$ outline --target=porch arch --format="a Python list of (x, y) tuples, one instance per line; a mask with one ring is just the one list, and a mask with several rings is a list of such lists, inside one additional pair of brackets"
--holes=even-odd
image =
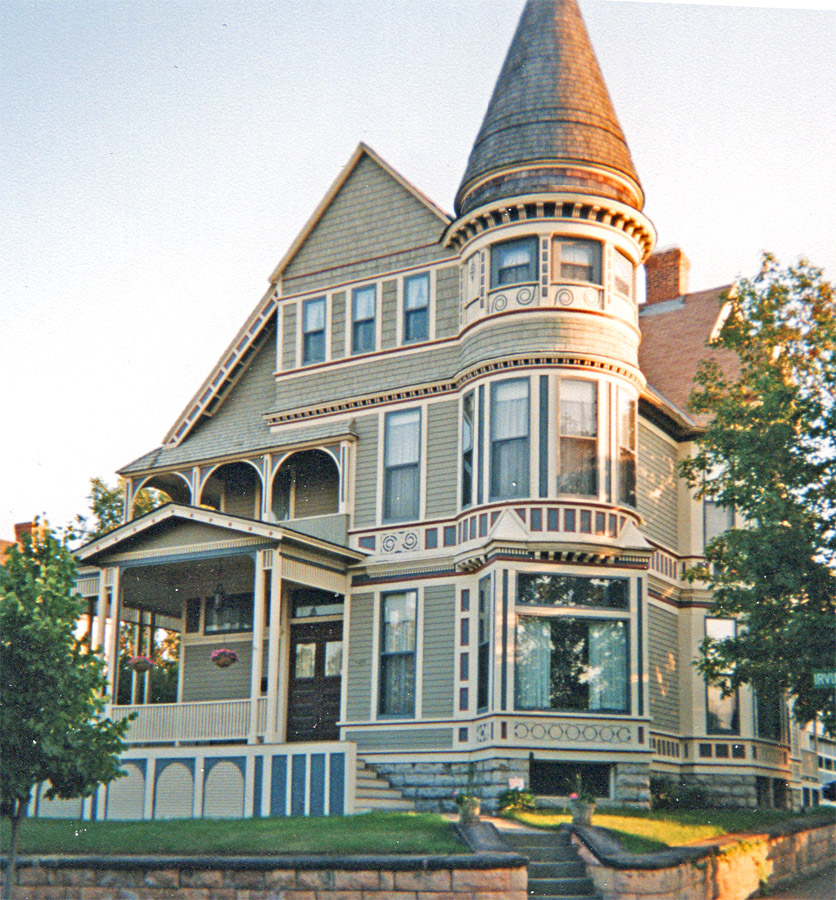
[(275, 521), (335, 514), (339, 512), (340, 469), (331, 451), (324, 449), (313, 449), (292, 453), (283, 460), (274, 474), (272, 484), (272, 516)]
[(203, 476), (199, 503), (203, 506), (234, 515), (255, 519), (261, 518), (262, 476), (260, 470), (249, 461), (244, 460), (217, 465)]
[(155, 490), (165, 495), (170, 502), (187, 505), (191, 505), (193, 501), (191, 485), (188, 479), (179, 472), (172, 472), (149, 476), (135, 486), (131, 499), (131, 519), (135, 518), (138, 513), (137, 502), (141, 490), (150, 489)]

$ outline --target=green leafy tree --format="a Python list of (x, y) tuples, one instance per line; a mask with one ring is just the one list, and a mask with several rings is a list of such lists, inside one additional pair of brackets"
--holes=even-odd
[[(77, 515), (66, 531), (66, 537), (75, 544), (83, 544), (99, 538), (123, 524), (125, 487), (124, 480), (120, 478), (115, 486), (110, 486), (102, 478), (94, 477), (90, 479), (90, 512), (86, 515)], [(168, 494), (151, 488), (144, 488), (137, 493), (134, 502), (135, 517), (141, 516), (170, 501)]]
[(692, 409), (711, 418), (696, 442), (696, 453), (680, 467), (696, 494), (735, 510), (740, 526), (726, 531), (707, 545), (704, 565), (690, 572), (692, 580), (704, 580), (713, 591), (712, 615), (737, 619), (735, 637), (704, 641), (698, 666), (707, 679), (729, 693), (741, 684), (751, 684), (761, 697), (786, 695), (793, 700), (794, 718), (803, 724), (819, 716), (831, 732), (836, 726), (833, 693), (814, 687), (813, 672), (834, 667), (836, 654), (836, 335), (836, 304), (833, 286), (806, 260), (785, 269), (768, 253), (756, 278), (740, 280), (726, 297), (729, 313), (711, 346), (736, 353), (740, 369), (732, 376), (710, 361), (700, 366), (691, 400)]
[(103, 716), (105, 680), (103, 659), (74, 630), (83, 605), (75, 590), (76, 565), (68, 549), (46, 529), (36, 528), (33, 535), (24, 534), (20, 546), (8, 548), (0, 576), (0, 813), (11, 820), (11, 835), (4, 896), (11, 897), (19, 832), (36, 785), (48, 781), (47, 797), (71, 798), (89, 796), (99, 783), (107, 783), (121, 774), (118, 761), (129, 721), (115, 723)]

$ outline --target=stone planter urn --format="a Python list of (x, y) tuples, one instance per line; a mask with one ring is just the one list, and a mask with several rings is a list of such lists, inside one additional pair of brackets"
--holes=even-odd
[(595, 808), (595, 801), (590, 801), (575, 800), (571, 802), (572, 823), (576, 825), (591, 825), (591, 821)]
[(463, 825), (470, 825), (480, 821), (481, 804), (479, 797), (467, 797), (459, 803), (459, 822)]

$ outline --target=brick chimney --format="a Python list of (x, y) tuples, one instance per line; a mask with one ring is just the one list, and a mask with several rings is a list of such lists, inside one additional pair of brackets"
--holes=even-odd
[(690, 261), (680, 248), (674, 247), (658, 251), (651, 255), (645, 263), (646, 281), (646, 303), (649, 304), (674, 299), (689, 292)]

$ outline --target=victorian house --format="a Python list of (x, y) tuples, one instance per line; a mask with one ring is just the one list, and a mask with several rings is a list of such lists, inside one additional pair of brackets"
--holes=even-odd
[[(577, 772), (601, 800), (647, 805), (651, 775), (667, 775), (734, 805), (799, 803), (816, 778), (815, 764), (792, 737), (783, 704), (745, 689), (727, 698), (705, 684), (692, 664), (703, 636), (726, 634), (735, 622), (709, 617), (707, 590), (682, 579), (709, 537), (730, 523), (728, 510), (695, 501), (676, 473), (700, 427), (686, 407), (696, 367), (721, 316), (720, 289), (689, 293), (687, 259), (677, 248), (654, 253), (657, 233), (643, 212), (644, 194), (575, 0), (528, 0), (448, 216), (366, 145), (359, 146), (271, 276), (268, 290), (159, 446), (125, 467), (127, 522), (79, 551), (81, 592), (92, 604), (94, 641), (106, 650), (112, 682), (117, 679), (117, 621), (181, 633), (177, 701), (143, 704), (142, 676), (134, 675), (132, 704), (111, 706), (116, 719), (134, 712), (122, 778), (73, 811), (103, 818), (343, 814), (370, 807), (450, 808), (452, 790), (465, 784), (469, 763), (485, 802), (515, 783), (545, 798), (568, 795)], [(146, 486), (164, 491), (172, 502), (138, 518), (131, 516), (133, 498)], [(234, 665), (217, 666), (220, 649), (235, 651)], [(646, 298), (636, 289), (639, 268), (646, 271)], [(41, 815), (68, 808), (41, 801)]]

